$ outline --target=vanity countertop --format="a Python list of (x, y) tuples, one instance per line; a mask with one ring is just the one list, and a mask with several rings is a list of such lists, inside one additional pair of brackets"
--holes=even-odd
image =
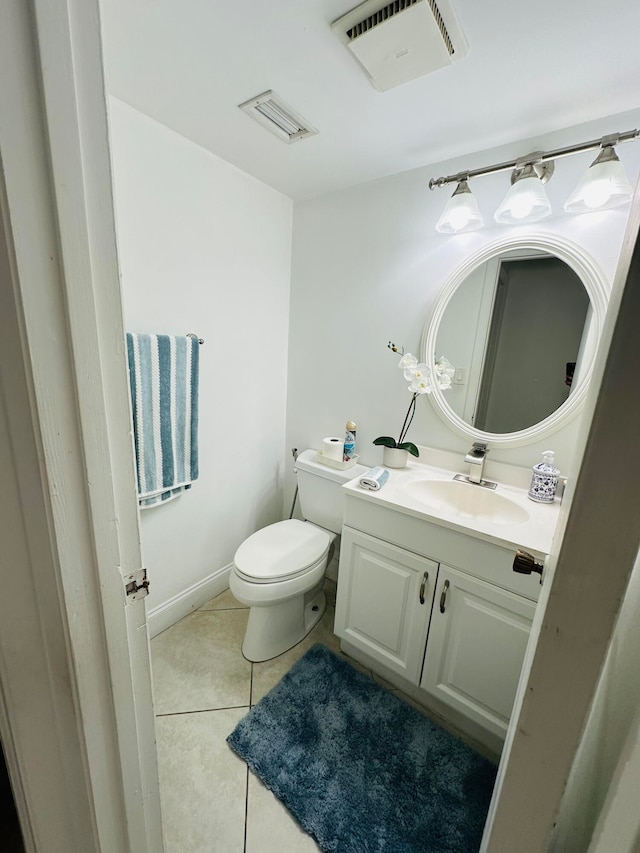
[[(515, 522), (502, 519), (498, 522), (491, 518), (491, 513), (471, 512), (449, 506), (446, 501), (432, 500), (429, 506), (418, 496), (421, 482), (427, 490), (437, 483), (453, 483), (453, 477), (457, 472), (434, 467), (412, 459), (404, 469), (389, 469), (389, 478), (380, 490), (374, 491), (362, 488), (357, 477), (343, 486), (349, 498), (355, 498), (381, 506), (508, 548), (521, 548), (545, 554), (549, 553), (559, 514), (560, 504), (558, 498), (552, 503), (537, 503), (529, 499), (526, 490), (514, 486), (498, 483), (497, 488), (489, 492), (498, 498), (498, 503), (512, 511), (518, 517)], [(456, 484), (453, 488), (464, 498), (466, 489), (488, 491), (479, 486), (465, 483)], [(486, 501), (491, 502), (492, 498), (488, 496)], [(482, 501), (484, 496), (476, 495)]]

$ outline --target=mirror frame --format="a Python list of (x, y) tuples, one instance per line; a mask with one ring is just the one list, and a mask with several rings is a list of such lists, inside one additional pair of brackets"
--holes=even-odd
[(524, 430), (504, 434), (484, 432), (469, 425), (450, 408), (443, 392), (437, 387), (428, 395), (434, 408), (442, 420), (457, 433), (474, 441), (481, 441), (504, 448), (524, 446), (545, 438), (565, 425), (579, 413), (586, 395), (593, 368), (594, 358), (600, 338), (610, 291), (610, 283), (596, 262), (578, 245), (558, 235), (545, 233), (537, 233), (524, 236), (517, 235), (493, 241), (471, 255), (451, 274), (438, 296), (432, 316), (426, 324), (421, 343), (421, 351), (427, 364), (433, 364), (436, 358), (436, 339), (440, 321), (454, 293), (467, 276), (481, 264), (503, 253), (517, 249), (542, 251), (555, 256), (566, 263), (580, 278), (590, 299), (593, 315), (584, 351), (584, 360), (579, 383), (558, 409), (542, 421)]

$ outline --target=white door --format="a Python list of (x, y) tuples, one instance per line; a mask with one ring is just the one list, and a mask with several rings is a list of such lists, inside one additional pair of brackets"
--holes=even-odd
[(3, 516), (13, 519), (3, 535), (3, 594), (0, 598), (0, 728), (28, 850), (130, 853), (158, 853), (163, 849), (161, 827), (145, 602), (127, 603), (125, 577), (141, 567), (123, 328), (122, 323), (97, 3), (86, 0), (34, 0), (0, 4), (0, 155), (2, 159), (0, 277), (2, 317), (0, 389), (0, 460), (3, 465)]
[(335, 622), (336, 634), (413, 683), (417, 683), (426, 640), (438, 567), (437, 563), (366, 534), (344, 527), (342, 536), (339, 577)]
[(440, 563), (440, 568), (421, 684), (422, 688), (498, 737), (504, 739), (514, 702), (536, 604), (531, 601)]
[(577, 441), (582, 466), (568, 486), (535, 617), (481, 847), (483, 853), (518, 850), (524, 837), (531, 852), (548, 850), (558, 811), (612, 634), (620, 604), (640, 546), (640, 455), (636, 452), (640, 414), (640, 394), (633, 393), (640, 370), (640, 348), (637, 344), (637, 319), (640, 314), (640, 198), (636, 190)]

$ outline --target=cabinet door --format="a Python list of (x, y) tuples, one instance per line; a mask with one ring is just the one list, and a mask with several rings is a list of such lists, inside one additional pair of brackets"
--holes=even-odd
[(441, 701), (479, 723), (483, 727), (504, 739), (516, 692), (535, 608), (533, 602), (441, 564), (421, 683), (421, 687)]
[(336, 634), (412, 682), (418, 684), (439, 564), (373, 537), (345, 527), (342, 535), (336, 608), (335, 629)]

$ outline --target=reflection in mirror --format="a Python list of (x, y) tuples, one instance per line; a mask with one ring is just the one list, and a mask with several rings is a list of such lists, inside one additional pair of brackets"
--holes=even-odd
[(562, 260), (546, 253), (531, 250), (509, 252), (492, 258), (473, 270), (453, 293), (441, 318), (436, 337), (436, 357), (443, 352), (456, 367), (456, 375), (447, 403), (460, 418), (472, 427), (493, 434), (513, 433), (536, 425), (557, 410), (579, 383), (582, 354), (591, 318), (589, 297), (578, 275)]

